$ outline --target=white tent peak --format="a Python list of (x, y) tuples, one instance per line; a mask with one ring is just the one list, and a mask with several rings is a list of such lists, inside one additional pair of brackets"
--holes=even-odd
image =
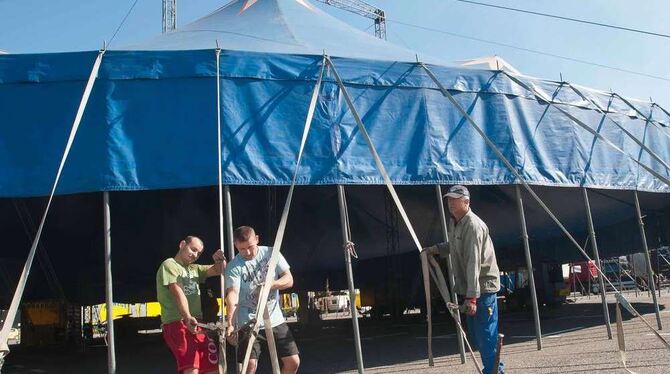
[(491, 70), (503, 70), (511, 73), (515, 75), (521, 75), (521, 73), (509, 63), (501, 57), (496, 55), (492, 56), (488, 56), (472, 59), (457, 61), (459, 65), (468, 67)]

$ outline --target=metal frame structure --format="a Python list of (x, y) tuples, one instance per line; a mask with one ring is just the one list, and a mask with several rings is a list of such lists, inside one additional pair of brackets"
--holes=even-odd
[(176, 30), (176, 17), (177, 11), (176, 4), (176, 0), (162, 0), (162, 33), (165, 33)]
[(380, 39), (385, 40), (387, 39), (386, 34), (386, 19), (384, 11), (371, 5), (359, 0), (316, 0), (318, 1), (331, 6), (360, 15), (373, 20), (375, 28), (375, 36)]

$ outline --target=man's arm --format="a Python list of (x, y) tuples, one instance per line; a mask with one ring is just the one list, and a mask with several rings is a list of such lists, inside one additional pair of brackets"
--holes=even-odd
[(293, 286), (293, 278), (291, 273), (290, 270), (287, 270), (281, 274), (279, 278), (274, 281), (271, 288), (273, 290), (282, 290), (290, 288)]
[(184, 322), (189, 330), (194, 334), (197, 321), (190, 313), (187, 299), (180, 284), (176, 283), (171, 283), (167, 286), (176, 302), (178, 310)]
[(465, 298), (468, 309), (465, 314), (472, 315), (476, 314), (476, 300), (480, 295), (479, 277), (481, 269), (481, 254), (484, 238), (484, 234), (482, 229), (471, 224), (465, 231), (463, 237), (464, 243), (464, 258), (465, 268), (466, 290)]
[(228, 324), (226, 330), (226, 336), (231, 344), (237, 344), (234, 340), (233, 334), (236, 328), (235, 323), (236, 320), (235, 317), (237, 311), (237, 307), (239, 300), (239, 291), (236, 287), (231, 287), (226, 289), (225, 301), (226, 307), (226, 315)]

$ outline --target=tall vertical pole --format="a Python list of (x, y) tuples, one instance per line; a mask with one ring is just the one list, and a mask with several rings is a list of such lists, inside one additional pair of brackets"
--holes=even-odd
[(235, 255), (234, 243), (233, 234), (232, 209), (232, 204), (231, 199), (230, 188), (227, 184), (224, 187), (224, 201), (225, 223), (225, 228), (227, 236), (226, 240), (228, 257), (228, 261), (232, 261)]
[(115, 340), (114, 335), (113, 306), (112, 271), (111, 268), (111, 232), (110, 209), (109, 194), (106, 190), (103, 194), (103, 210), (104, 232), (104, 248), (105, 270), (106, 309), (107, 311), (107, 340), (108, 348), (107, 352), (108, 358), (108, 374), (116, 374)]
[[(534, 279), (534, 274), (531, 255), (529, 245), (529, 239), (527, 231), (525, 215), (522, 197), (520, 189), (518, 185), (515, 186), (521, 231), (528, 274), (529, 274), (529, 282), (531, 297), (536, 337), (537, 349), (542, 350), (542, 338), (538, 304), (535, 284)], [(573, 279), (574, 277), (574, 271), (573, 273)]]
[(653, 269), (652, 271), (650, 256), (645, 233), (644, 224), (642, 217), (639, 201), (638, 195), (637, 191), (634, 191), (635, 204), (638, 221), (646, 263), (647, 271), (647, 280), (648, 286), (652, 296), (657, 321), (658, 329), (662, 331), (662, 324), (657, 297), (655, 290), (655, 283), (653, 277)]
[(351, 241), (351, 234), (349, 230), (349, 223), (345, 192), (343, 185), (337, 185), (338, 197), (344, 252), (349, 293), (350, 303), (350, 313), (352, 320), (358, 372), (360, 374), (364, 374), (364, 366), (362, 352), (357, 310), (355, 300), (356, 296), (353, 277), (351, 258), (351, 254), (349, 250)]
[[(223, 193), (224, 201), (225, 228), (226, 236), (226, 243), (228, 256), (227, 257), (228, 261), (232, 261), (235, 257), (235, 253), (233, 233), (232, 208), (232, 203), (230, 191), (230, 187), (228, 185), (224, 185)], [(225, 289), (222, 293), (222, 313), (225, 306)], [(241, 364), (239, 362), (236, 366), (236, 372), (240, 372), (241, 368)], [(235, 353), (237, 358), (239, 347), (239, 344), (235, 346)], [(234, 321), (227, 321), (230, 325)], [(235, 322), (235, 326), (237, 326), (236, 321)], [(227, 251), (222, 248), (225, 252)]]
[[(440, 217), (443, 240), (448, 243), (448, 228), (446, 214), (443, 201), (441, 186), (438, 184), (435, 189), (436, 191), (437, 204)], [(450, 253), (446, 259), (448, 273), (449, 273), (448, 279), (451, 296), (452, 301), (457, 304), (458, 303), (457, 296), (455, 292), (455, 281), (452, 263)], [(462, 364), (466, 363), (466, 356), (464, 346), (463, 337), (461, 333), (457, 330), (457, 340)], [(456, 309), (456, 318), (460, 319), (460, 312)]]
[(618, 273), (618, 277), (619, 291), (622, 291), (623, 293), (623, 286), (621, 278), (621, 262), (620, 257), (617, 257)]
[(660, 276), (657, 276), (658, 281), (659, 279), (658, 286), (658, 297), (661, 297), (661, 289), (660, 274), (661, 274), (659, 258), (660, 256), (659, 249), (657, 249), (656, 252), (656, 265), (657, 263), (656, 273)]
[[(587, 223), (595, 262), (598, 267), (602, 269), (602, 265), (600, 260), (591, 212), (587, 189), (586, 188), (582, 188), (587, 216)], [(606, 290), (602, 273), (598, 272), (598, 276), (600, 293), (606, 327), (607, 331), (608, 339), (612, 339), (612, 334), (608, 308), (606, 298)]]

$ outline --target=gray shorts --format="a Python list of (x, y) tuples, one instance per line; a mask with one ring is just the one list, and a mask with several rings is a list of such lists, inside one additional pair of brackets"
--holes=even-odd
[[(272, 329), (274, 336), (277, 353), (279, 358), (286, 357), (299, 354), (299, 350), (292, 334), (286, 323), (282, 323)], [(249, 334), (249, 329), (239, 332), (238, 340), (237, 359), (238, 363), (242, 363), (244, 360), (245, 351), (248, 344)], [(260, 339), (256, 338), (254, 342), (251, 354), (251, 359), (258, 359), (261, 353), (261, 348)], [(259, 330), (258, 335), (261, 339), (265, 340), (265, 330)]]

